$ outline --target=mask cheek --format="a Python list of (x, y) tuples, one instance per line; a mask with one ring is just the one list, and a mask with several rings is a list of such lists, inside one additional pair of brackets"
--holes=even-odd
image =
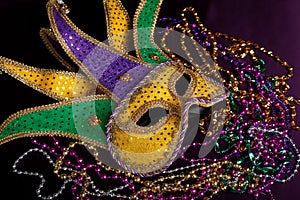
[(149, 132), (143, 133), (144, 127), (141, 127), (132, 133), (123, 130), (114, 122), (111, 131), (111, 136), (109, 139), (109, 143), (110, 149), (113, 153), (113, 157), (124, 167), (128, 170), (135, 172), (141, 173), (141, 174), (153, 172), (164, 168), (170, 165), (172, 161), (172, 157), (173, 153), (178, 147), (178, 136), (180, 128), (180, 117), (176, 115), (169, 115), (163, 124), (159, 128), (154, 131), (150, 131), (151, 127), (147, 128)]

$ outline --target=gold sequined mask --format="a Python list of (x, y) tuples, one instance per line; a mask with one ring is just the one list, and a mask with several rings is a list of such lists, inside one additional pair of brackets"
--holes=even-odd
[(221, 84), (214, 81), (177, 63), (169, 63), (164, 65), (156, 67), (144, 81), (119, 104), (114, 113), (108, 125), (108, 138), (110, 151), (121, 166), (135, 173), (148, 173), (163, 169), (171, 164), (181, 150), (181, 145), (186, 133), (186, 127), (188, 122), (187, 113), (191, 105), (197, 104), (202, 107), (210, 107), (216, 103), (224, 99), (226, 95)]

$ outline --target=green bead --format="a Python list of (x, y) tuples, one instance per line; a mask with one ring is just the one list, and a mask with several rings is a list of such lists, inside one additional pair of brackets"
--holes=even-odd
[[(270, 89), (269, 87), (267, 91), (272, 90), (275, 88), (275, 84), (276, 82), (275, 78), (271, 77), (268, 78), (268, 79), (270, 82)], [(263, 87), (268, 88), (266, 86)]]
[(245, 77), (249, 80), (251, 80), (251, 78), (248, 74), (244, 74)]
[(264, 88), (268, 93), (270, 90), (267, 85), (264, 85)]
[(263, 167), (259, 169), (264, 173), (274, 173), (276, 170), (277, 172), (277, 170), (271, 167)]
[(260, 72), (264, 73), (266, 70), (266, 64), (264, 60), (260, 58), (261, 59), (259, 59), (254, 63), (256, 67), (257, 65), (257, 69), (258, 68)]
[(254, 154), (251, 152), (250, 151), (249, 156), (249, 157), (252, 162), (255, 158)]

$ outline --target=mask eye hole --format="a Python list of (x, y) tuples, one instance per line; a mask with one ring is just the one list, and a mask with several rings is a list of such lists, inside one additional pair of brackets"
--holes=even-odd
[(187, 91), (191, 81), (191, 76), (185, 73), (183, 73), (183, 75), (177, 80), (175, 85), (175, 89), (178, 95), (183, 96), (186, 92)]
[(148, 127), (152, 126), (158, 122), (158, 121), (164, 117), (166, 117), (169, 113), (169, 111), (165, 109), (160, 107), (155, 107), (157, 108), (152, 108), (147, 111), (147, 112), (142, 115), (140, 119), (136, 122), (137, 125), (143, 127)]

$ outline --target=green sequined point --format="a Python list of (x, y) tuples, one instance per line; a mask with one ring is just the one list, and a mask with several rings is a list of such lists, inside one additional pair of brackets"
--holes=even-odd
[[(152, 26), (155, 22), (154, 23), (155, 17), (155, 10), (157, 10), (160, 2), (162, 0), (152, 0), (150, 1), (145, 2), (144, 6), (140, 13), (138, 17), (137, 23), (138, 39), (138, 45), (142, 59), (146, 62), (152, 64), (157, 64), (168, 61), (168, 58), (167, 58), (153, 45), (151, 40), (148, 39), (151, 38)], [(160, 59), (157, 59), (153, 58), (154, 55), (156, 57)]]
[[(0, 139), (19, 133), (24, 132), (32, 133), (41, 132), (55, 132), (70, 133), (86, 137), (95, 141), (105, 144), (107, 143), (106, 138), (106, 127), (109, 118), (111, 114), (112, 107), (115, 104), (110, 100), (91, 100), (93, 101), (80, 102), (76, 102), (69, 104), (35, 112), (25, 114), (14, 119), (7, 124), (0, 134)], [(91, 117), (96, 116), (102, 122), (97, 125), (93, 126), (90, 122)]]

